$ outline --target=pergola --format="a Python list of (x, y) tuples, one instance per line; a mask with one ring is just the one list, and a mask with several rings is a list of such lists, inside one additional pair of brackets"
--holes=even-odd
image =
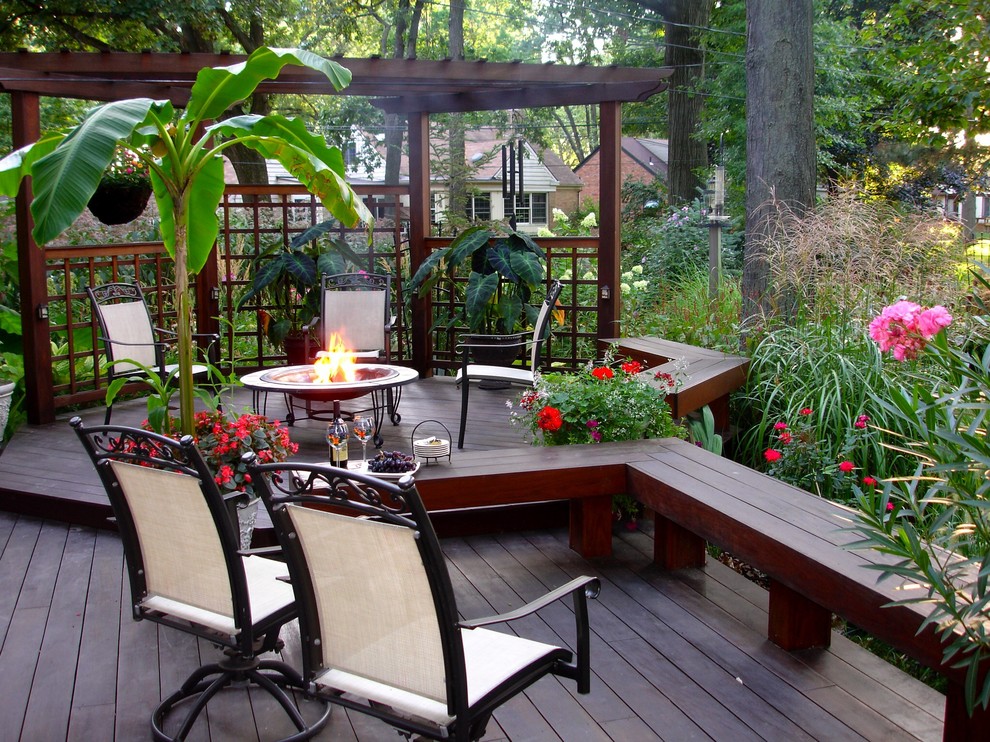
[[(336, 58), (352, 75), (352, 83), (338, 94), (323, 76), (306, 68), (286, 67), (277, 80), (262, 83), (257, 90), (268, 93), (318, 95), (340, 94), (369, 97), (382, 111), (407, 115), (410, 180), (410, 260), (415, 267), (428, 255), (430, 174), (428, 138), (430, 114), (570, 105), (598, 105), (600, 120), (600, 183), (599, 286), (619, 286), (621, 103), (644, 100), (664, 90), (672, 70), (665, 68), (626, 68), (476, 61), (440, 61)], [(242, 56), (227, 54), (116, 53), (59, 52), (55, 53), (5, 52), (0, 53), (0, 90), (11, 95), (13, 143), (16, 149), (40, 137), (40, 96), (107, 101), (139, 97), (167, 99), (182, 107), (198, 71), (204, 67), (231, 65), (244, 60)], [(44, 253), (32, 242), (29, 183), (24, 184), (18, 197), (16, 213), (25, 367), (34, 370), (51, 363), (47, 318), (45, 311), (46, 277)], [(55, 420), (51, 375), (27, 373), (27, 416), (33, 424)], [(429, 311), (424, 299), (412, 316), (413, 364), (421, 370), (429, 366)], [(599, 291), (597, 303), (599, 334), (613, 336), (620, 313), (619, 291)]]

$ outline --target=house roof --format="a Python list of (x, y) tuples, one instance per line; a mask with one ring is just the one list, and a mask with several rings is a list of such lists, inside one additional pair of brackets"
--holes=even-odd
[[(666, 177), (668, 171), (669, 145), (667, 140), (646, 138), (622, 137), (621, 142), (621, 147), (624, 152), (645, 170), (654, 176)], [(599, 148), (597, 147), (575, 168), (575, 172), (580, 172), (583, 166), (599, 154)]]
[[(371, 97), (381, 109), (396, 113), (473, 111), (643, 100), (664, 90), (671, 68), (637, 68), (476, 61), (339, 58), (334, 59), (352, 72), (352, 83), (339, 94)], [(244, 62), (244, 55), (219, 54), (42, 52), (0, 52), (0, 90), (7, 92), (31, 92), (43, 95), (104, 101), (140, 97), (168, 99), (179, 105), (185, 104), (197, 73), (204, 67), (224, 66)], [(258, 92), (309, 94), (338, 94), (322, 74), (306, 67), (287, 66), (276, 80), (264, 81), (258, 88)]]

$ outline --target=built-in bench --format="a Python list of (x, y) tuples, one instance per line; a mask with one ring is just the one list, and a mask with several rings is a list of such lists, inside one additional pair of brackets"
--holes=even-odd
[(928, 611), (922, 606), (884, 607), (906, 595), (896, 579), (878, 582), (880, 574), (866, 565), (889, 562), (889, 557), (871, 550), (850, 550), (844, 547), (858, 538), (846, 529), (853, 523), (852, 511), (680, 440), (668, 439), (541, 448), (537, 447), (459, 454), (449, 465), (423, 468), (417, 476), (418, 488), (431, 511), (560, 500), (570, 500), (570, 543), (586, 558), (611, 554), (611, 495), (628, 493), (656, 514), (655, 561), (666, 569), (704, 565), (707, 542), (722, 548), (767, 574), (770, 580), (768, 638), (788, 650), (829, 646), (833, 612), (948, 677), (944, 740), (990, 739), (990, 713), (979, 711), (970, 719), (965, 710), (962, 673), (942, 665), (942, 645), (931, 626), (918, 633)]
[(629, 492), (656, 514), (655, 559), (660, 566), (671, 569), (703, 565), (706, 558), (706, 543), (714, 544), (769, 575), (770, 582), (768, 638), (788, 650), (829, 646), (832, 612), (947, 677), (944, 740), (990, 739), (990, 712), (978, 711), (971, 719), (966, 712), (963, 693), (964, 674), (942, 665), (943, 646), (932, 626), (919, 633), (919, 629), (931, 608), (921, 605), (887, 607), (890, 602), (905, 598), (908, 589), (921, 589), (894, 578), (878, 582), (880, 573), (866, 565), (893, 562), (892, 558), (871, 550), (851, 550), (845, 547), (859, 537), (848, 530), (854, 519), (853, 511), (681, 441), (668, 441), (648, 460), (629, 461)]
[(653, 373), (660, 371), (675, 374), (679, 386), (666, 398), (676, 420), (707, 405), (713, 412), (716, 429), (721, 432), (729, 430), (729, 395), (745, 383), (749, 361), (746, 357), (730, 354), (655, 337), (613, 338), (600, 341), (601, 351), (613, 344), (617, 346), (617, 355), (641, 362)]

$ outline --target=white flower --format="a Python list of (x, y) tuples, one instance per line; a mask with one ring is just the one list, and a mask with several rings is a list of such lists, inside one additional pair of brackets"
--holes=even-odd
[(563, 211), (558, 208), (553, 208), (552, 211), (553, 220), (559, 222), (566, 224), (569, 222), (569, 218)]
[(620, 289), (623, 294), (628, 294), (631, 290), (631, 286), (627, 283), (624, 282), (620, 284)]
[(649, 284), (648, 280), (640, 280), (633, 283), (633, 287), (638, 290), (642, 290), (646, 289)]
[(582, 219), (581, 224), (584, 228), (589, 229), (593, 228), (598, 226), (597, 220), (595, 212), (590, 212)]
[(626, 281), (630, 281), (633, 280), (633, 276), (632, 272), (625, 272), (621, 274), (621, 278)]
[(597, 276), (594, 271), (587, 271), (582, 277), (583, 280), (596, 280)]
[(552, 231), (545, 227), (540, 227), (537, 234), (538, 237), (554, 237), (556, 236)]
[(631, 267), (631, 272), (637, 274), (642, 274), (643, 272), (643, 267), (640, 263)]

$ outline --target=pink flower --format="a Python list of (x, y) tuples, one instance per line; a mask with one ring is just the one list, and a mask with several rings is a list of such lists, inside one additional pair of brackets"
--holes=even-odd
[(862, 483), (867, 486), (874, 486), (877, 484), (877, 480), (870, 476), (866, 476), (862, 478)]
[(805, 408), (800, 409), (799, 414), (806, 416), (809, 416), (813, 414), (813, 410), (809, 407), (805, 407)]
[(952, 319), (947, 310), (941, 305), (926, 309), (915, 303), (902, 300), (883, 309), (881, 313), (870, 323), (869, 330), (870, 337), (876, 342), (881, 352), (890, 352), (896, 360), (901, 361), (916, 358), (918, 354), (935, 335), (950, 324)]
[(773, 425), (774, 430), (784, 430), (788, 427), (787, 423), (781, 421), (776, 423)]
[(839, 463), (838, 467), (841, 472), (846, 473), (851, 473), (855, 469), (855, 465), (850, 461), (846, 460)]
[(937, 305), (922, 312), (917, 319), (917, 329), (926, 339), (930, 339), (940, 331), (950, 325), (953, 318), (943, 306)]
[(791, 443), (793, 439), (792, 435), (788, 432), (782, 432), (779, 436), (779, 442), (785, 445)]
[(892, 502), (888, 502), (886, 508), (887, 511), (893, 511), (894, 509), (894, 505)]
[(767, 462), (772, 463), (779, 461), (782, 457), (782, 453), (780, 451), (773, 449), (768, 449), (764, 452), (764, 456)]
[(865, 429), (870, 419), (867, 415), (863, 414), (858, 417), (853, 426), (860, 429)]

